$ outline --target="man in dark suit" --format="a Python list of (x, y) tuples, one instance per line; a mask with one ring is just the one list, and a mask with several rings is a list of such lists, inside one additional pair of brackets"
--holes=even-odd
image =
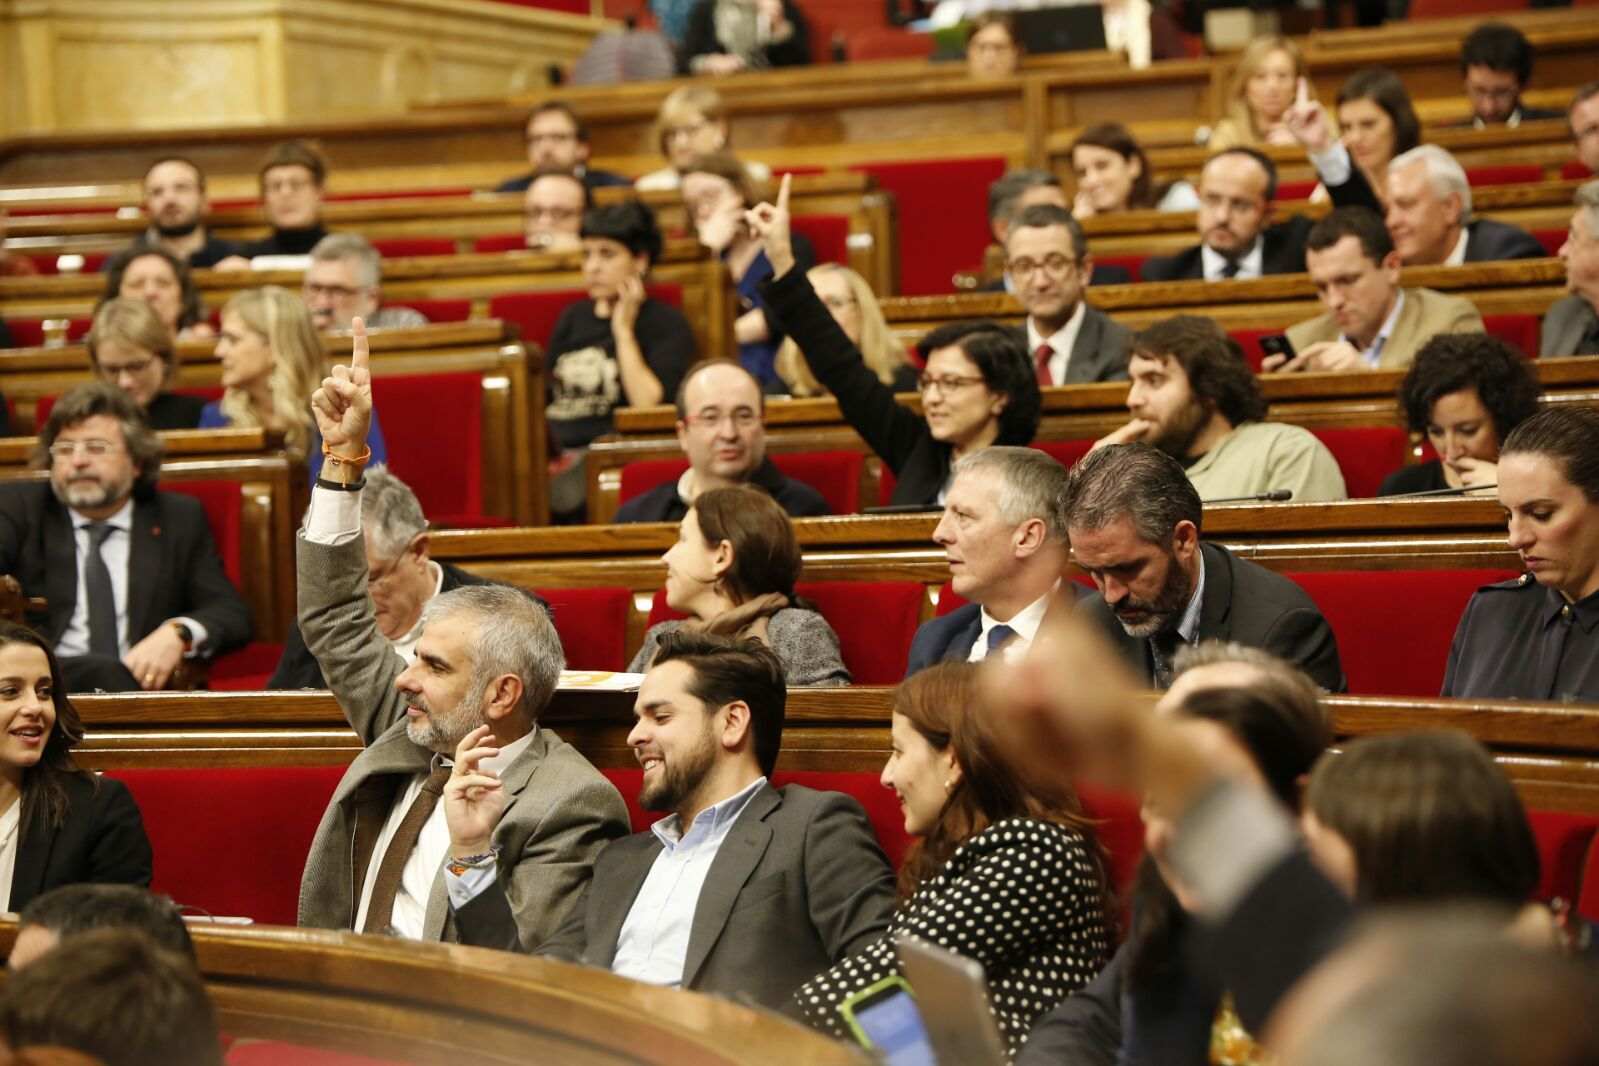
[(1149, 444), (1103, 445), (1078, 462), (1069, 475), (1063, 500), (1074, 561), (1092, 577), (1101, 594), (1082, 608), (1106, 632), (1142, 680), (1161, 690), (1170, 685), (1176, 651), (1202, 640), (1224, 640), (1264, 649), (1299, 667), (1326, 690), (1340, 692), (1346, 687), (1334, 635), (1315, 603), (1292, 581), (1200, 539), (1202, 503), (1180, 463)]
[(1534, 56), (1531, 45), (1519, 30), (1506, 23), (1486, 22), (1479, 25), (1463, 40), (1460, 63), (1465, 92), (1472, 107), (1472, 117), (1458, 124), (1482, 129), (1492, 125), (1519, 126), (1521, 122), (1564, 118), (1562, 111), (1527, 107), (1520, 99), (1530, 80)]
[(589, 168), (587, 164), (591, 149), (588, 128), (568, 104), (558, 101), (547, 101), (532, 109), (526, 127), (527, 152), (531, 170), (526, 174), (506, 180), (496, 187), (497, 192), (524, 192), (540, 172), (552, 170), (564, 171), (578, 177), (591, 193), (594, 188), (631, 185), (629, 178), (607, 171)]
[(945, 509), (932, 537), (945, 550), (951, 572), (951, 591), (969, 602), (918, 627), (908, 656), (907, 676), (942, 660), (976, 661), (1004, 648), (1008, 658), (1025, 651), (1048, 612), (1069, 608), (1078, 596), (1077, 586), (1061, 579), (1070, 554), (1059, 500), (1066, 484), (1066, 470), (1045, 452), (1025, 447), (993, 446), (961, 459), (954, 467), (945, 497)]
[[(611, 843), (599, 854), (587, 891), (564, 925), (537, 953), (605, 968), (637, 980), (717, 994), (773, 1008), (781, 1006), (801, 984), (884, 934), (895, 905), (893, 875), (860, 805), (848, 796), (790, 785), (777, 789), (767, 781), (779, 753), (786, 691), (781, 663), (766, 645), (682, 630), (666, 635), (635, 701), (636, 723), (628, 738), (644, 771), (639, 805), (669, 814), (649, 830)], [(458, 911), (463, 942), (486, 946), (512, 946), (506, 910), (493, 884)], [(445, 796), (452, 820), (470, 797), (452, 787)]]
[(1541, 334), (1540, 357), (1549, 357), (1599, 354), (1599, 179), (1582, 184), (1575, 196), (1576, 207), (1571, 220), (1567, 238), (1559, 252), (1565, 268), (1568, 294), (1550, 306), (1544, 317)]
[(1025, 208), (1010, 224), (1006, 242), (1006, 267), (1015, 296), (1027, 312), (1026, 329), (1028, 349), (1032, 355), (1040, 385), (1049, 385), (1126, 379), (1131, 332), (1085, 302), (1082, 296), (1094, 266), (1080, 223), (1063, 207), (1042, 204)]
[(26, 596), (46, 598), (47, 612), (29, 620), (56, 647), (70, 691), (162, 689), (185, 658), (208, 657), (246, 642), (252, 633), (248, 608), (224, 574), (201, 504), (189, 496), (155, 491), (163, 446), (131, 400), (116, 386), (99, 382), (74, 388), (59, 400), (41, 434), (33, 462), (49, 472), (49, 483), (31, 482), (0, 486), (0, 572), (16, 576)]

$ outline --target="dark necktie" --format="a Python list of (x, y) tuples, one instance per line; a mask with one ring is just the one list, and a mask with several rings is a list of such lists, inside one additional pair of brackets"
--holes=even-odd
[(107, 539), (117, 529), (107, 522), (88, 523), (89, 545), (85, 560), (84, 575), (88, 614), (89, 650), (91, 654), (120, 658), (120, 652), (116, 616), (116, 604), (111, 576), (102, 556), (102, 549)]
[(1240, 271), (1242, 266), (1240, 261), (1232, 259), (1225, 259), (1220, 272), (1221, 279), (1228, 280), (1236, 278)]
[(421, 831), (436, 807), (452, 768), (439, 763), (431, 772), (402, 820), (381, 859), (362, 932), (384, 934), (390, 933), (393, 906), (400, 886), (405, 865), (418, 843)]
[(1055, 384), (1049, 365), (1054, 353), (1053, 348), (1048, 344), (1041, 344), (1036, 350), (1034, 354), (1037, 381), (1040, 386), (1049, 386)]
[(999, 624), (991, 628), (987, 637), (987, 651), (984, 657), (993, 656), (1008, 641), (1017, 636), (1016, 631), (1007, 625)]
[(1153, 684), (1156, 689), (1163, 690), (1169, 688), (1173, 679), (1173, 662), (1176, 652), (1183, 640), (1176, 630), (1168, 630), (1156, 634), (1149, 639), (1153, 662)]

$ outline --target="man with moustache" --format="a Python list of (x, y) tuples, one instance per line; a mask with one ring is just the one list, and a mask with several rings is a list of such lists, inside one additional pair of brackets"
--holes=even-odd
[[(646, 831), (612, 843), (601, 852), (585, 897), (541, 954), (604, 968), (637, 980), (725, 996), (771, 1008), (781, 1007), (802, 983), (884, 934), (895, 906), (894, 877), (859, 803), (846, 795), (789, 785), (774, 789), (769, 780), (779, 751), (786, 693), (782, 665), (767, 645), (681, 629), (665, 635), (635, 702), (636, 723), (628, 739), (644, 771), (639, 805), (668, 815)], [(469, 924), (462, 918), (463, 941), (487, 946), (511, 946), (510, 929), (504, 921)], [(467, 806), (452, 790), (446, 802)]]
[(1171, 685), (1175, 656), (1181, 647), (1212, 639), (1262, 648), (1298, 667), (1327, 691), (1342, 692), (1346, 686), (1334, 635), (1313, 600), (1294, 582), (1200, 538), (1203, 508), (1199, 495), (1177, 460), (1149, 444), (1135, 443), (1099, 447), (1070, 470), (1062, 502), (1075, 563), (1091, 576), (1100, 595), (1084, 601), (1078, 609), (1106, 633), (1141, 679), (1158, 690)]
[(166, 157), (153, 162), (143, 180), (143, 210), (151, 225), (134, 243), (136, 247), (156, 247), (166, 250), (192, 267), (201, 268), (211, 267), (230, 257), (242, 254), (242, 245), (215, 237), (204, 223), (209, 211), (205, 176), (196, 163), (182, 157)]
[[(361, 507), (372, 410), (368, 344), (363, 322), (355, 319), (351, 363), (336, 367), (311, 399), (326, 454), (297, 544), (300, 631), (364, 747), (335, 790), (309, 851), (301, 889), (298, 924), (431, 941), (456, 941), (479, 909), (488, 909), (507, 942), (532, 951), (557, 929), (586, 885), (594, 858), (606, 842), (627, 833), (628, 820), (620, 795), (583, 756), (538, 722), (556, 687), (564, 661), (560, 642), (544, 609), (513, 587), (469, 585), (433, 597), (424, 610), (413, 662), (406, 666), (382, 636), (372, 602)], [(475, 781), (473, 818), (447, 817), (440, 793)], [(486, 882), (496, 887), (491, 895), (473, 891)]]
[(44, 597), (47, 609), (27, 622), (54, 644), (69, 691), (132, 691), (165, 689), (183, 659), (206, 658), (246, 642), (252, 633), (248, 608), (225, 575), (202, 506), (193, 497), (155, 490), (163, 447), (130, 397), (112, 383), (98, 382), (72, 389), (57, 402), (38, 440), (33, 466), (49, 471), (49, 482), (14, 482), (0, 486), (0, 572), (16, 577), (27, 597)]
[(677, 392), (677, 437), (690, 465), (681, 477), (624, 502), (615, 516), (614, 522), (680, 521), (700, 492), (747, 483), (768, 493), (793, 518), (828, 514), (826, 502), (813, 487), (785, 477), (765, 455), (764, 396), (757, 380), (734, 359), (714, 359), (697, 363), (684, 378)]

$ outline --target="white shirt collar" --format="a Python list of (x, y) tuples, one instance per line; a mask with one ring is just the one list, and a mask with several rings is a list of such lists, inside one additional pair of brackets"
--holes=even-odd
[(1053, 334), (1046, 338), (1039, 333), (1032, 317), (1028, 316), (1026, 329), (1029, 354), (1036, 352), (1041, 344), (1048, 344), (1054, 351), (1048, 362), (1052, 379), (1056, 384), (1064, 382), (1071, 355), (1085, 318), (1085, 303), (1080, 297), (1072, 314), (1065, 324)]
[[(1379, 329), (1371, 344), (1361, 351), (1361, 357), (1368, 365), (1374, 367), (1379, 364), (1382, 351), (1394, 328), (1404, 303), (1405, 295), (1404, 290), (1400, 287), (1393, 307)], [(1352, 338), (1345, 336), (1345, 340), (1353, 346), (1358, 343)]]
[(1060, 583), (1058, 579), (1046, 593), (1025, 607), (1010, 619), (1002, 623), (991, 615), (985, 607), (980, 608), (980, 632), (974, 646), (986, 652), (989, 633), (996, 625), (1005, 624), (1017, 634), (1005, 652), (1007, 661), (1027, 648), (1034, 639), (1052, 600), (1059, 593)]
[[(130, 497), (117, 512), (102, 521), (125, 533), (131, 532), (132, 522), (133, 501)], [(85, 528), (95, 522), (73, 509), (74, 528), (78, 529)]]
[[(741, 814), (751, 799), (768, 781), (763, 774), (739, 792), (701, 811), (695, 818), (688, 835), (700, 839), (710, 834), (722, 835)], [(678, 814), (674, 813), (653, 823), (650, 829), (668, 850), (684, 842), (684, 837), (681, 831), (681, 820)]]
[(1199, 570), (1194, 590), (1177, 627), (1178, 634), (1186, 644), (1193, 644), (1197, 639), (1203, 602), (1205, 579), (1205, 567), (1202, 549), (1199, 554)]
[[(529, 732), (511, 743), (500, 747), (498, 755), (480, 760), (478, 768), (492, 771), (497, 774), (501, 773), (526, 751), (535, 738), (538, 728), (536, 722)], [(436, 754), (433, 759), (441, 765), (454, 766), (452, 757)], [(491, 736), (488, 741), (493, 741)]]
[[(1236, 279), (1258, 278), (1262, 276), (1263, 266), (1263, 237), (1258, 234), (1251, 250), (1238, 260), (1239, 268)], [(1225, 256), (1202, 244), (1201, 249), (1203, 272), (1205, 279), (1219, 279), (1228, 260)]]
[(1462, 225), (1457, 241), (1442, 265), (1457, 266), (1464, 264), (1466, 254), (1469, 232), (1467, 225)]
[[(1504, 124), (1508, 128), (1518, 128), (1522, 120), (1522, 113), (1520, 105), (1510, 113)], [(1481, 118), (1473, 115), (1473, 125), (1475, 129), (1484, 129), (1489, 126)]]

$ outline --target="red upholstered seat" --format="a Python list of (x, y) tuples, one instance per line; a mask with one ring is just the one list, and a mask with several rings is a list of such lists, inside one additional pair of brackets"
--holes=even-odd
[(1318, 605), (1334, 631), (1351, 693), (1396, 696), (1435, 696), (1441, 689), (1448, 651), (1467, 601), (1480, 586), (1514, 576), (1513, 570), (1381, 570), (1290, 573), (1286, 575), (1301, 585)]
[[(12, 339), (13, 346), (18, 348), (41, 347), (45, 345), (44, 318), (9, 318), (5, 320)], [(88, 318), (71, 318), (69, 322), (66, 336), (67, 342), (77, 342), (87, 335), (92, 325), (92, 320)]]
[(1303, 200), (1309, 199), (1319, 182), (1313, 179), (1309, 180), (1280, 182), (1277, 188), (1276, 200), (1280, 202)]
[(426, 317), (430, 323), (464, 322), (470, 318), (471, 308), (471, 299), (407, 299), (394, 305), (414, 309)]
[(525, 238), (522, 233), (510, 233), (486, 236), (476, 239), (473, 244), (473, 251), (480, 254), (501, 253), (505, 252), (526, 250)]
[(1144, 263), (1148, 257), (1144, 255), (1114, 255), (1102, 256), (1097, 254), (1093, 256), (1095, 267), (1114, 267), (1126, 270), (1132, 283), (1141, 282), (1142, 278), (1141, 273)]
[(1548, 255), (1552, 257), (1558, 255), (1560, 247), (1565, 243), (1568, 233), (1567, 229), (1539, 229), (1531, 231), (1532, 236), (1541, 244)]
[[(587, 298), (587, 291), (579, 289), (565, 289), (504, 294), (490, 299), (489, 316), (516, 323), (520, 328), (524, 340), (547, 346), (551, 334), (563, 310), (569, 305)], [(647, 286), (648, 297), (682, 308), (682, 287), (675, 284), (651, 284)]]
[(624, 587), (593, 587), (589, 588), (550, 588), (534, 590), (550, 604), (552, 619), (561, 641), (569, 669), (622, 671), (627, 666), (626, 649), (627, 624), (632, 608), (632, 592)]
[(1119, 900), (1129, 898), (1136, 870), (1142, 855), (1144, 836), (1139, 799), (1134, 796), (1080, 783), (1076, 788), (1085, 811), (1097, 823), (1095, 829), (1099, 842), (1107, 850), (1111, 885)]
[(383, 190), (368, 190), (327, 195), (326, 199), (331, 202), (351, 202), (396, 199), (469, 197), (476, 191), (471, 186), (443, 186), (439, 187), (407, 187)]
[(934, 43), (933, 35), (929, 33), (914, 33), (897, 27), (880, 26), (853, 30), (847, 37), (847, 54), (850, 62), (903, 58), (926, 58), (931, 55)]
[(844, 215), (812, 214), (793, 217), (793, 230), (809, 239), (816, 253), (818, 263), (848, 264), (849, 217)]
[(1542, 167), (1535, 164), (1493, 164), (1465, 168), (1469, 184), (1474, 187), (1541, 182), (1543, 178)]
[(901, 289), (904, 295), (941, 294), (951, 292), (954, 274), (980, 261), (991, 238), (981, 205), (985, 203), (989, 184), (1004, 174), (1007, 165), (1003, 157), (992, 156), (966, 159), (863, 164), (850, 168), (871, 174), (897, 201)]
[(426, 515), (474, 516), (483, 513), (482, 477), (463, 473), (481, 471), (482, 378), (477, 373), (464, 373), (382, 376), (373, 381), (374, 404), (387, 424), (397, 428), (386, 435), (389, 469), (414, 490)]
[(1091, 438), (1059, 441), (1035, 441), (1031, 447), (1044, 452), (1069, 469), (1090, 451), (1094, 442)]
[(1537, 358), (1539, 351), (1541, 324), (1539, 316), (1531, 314), (1502, 314), (1484, 316), (1484, 324), (1486, 333), (1505, 342), (1528, 358)]
[(448, 238), (418, 237), (375, 238), (372, 243), (383, 258), (400, 258), (425, 256), (456, 255), (455, 240)]
[(687, 459), (668, 459), (639, 460), (625, 464), (620, 471), (619, 501), (624, 503), (663, 484), (681, 477), (688, 467)]
[(1596, 890), (1599, 886), (1585, 886), (1584, 867), (1599, 830), (1599, 816), (1566, 812), (1528, 811), (1528, 817), (1540, 854), (1541, 875), (1536, 897), (1545, 900), (1559, 898), (1576, 903), (1585, 887)]
[(1599, 838), (1589, 845), (1587, 858), (1580, 879), (1580, 891), (1576, 902), (1578, 912), (1591, 921), (1599, 922)]
[(1408, 442), (1406, 431), (1396, 426), (1348, 428), (1315, 428), (1311, 430), (1329, 449), (1340, 467), (1350, 498), (1374, 497), (1386, 476), (1403, 464)]
[(284, 645), (280, 643), (252, 642), (243, 647), (216, 658), (211, 665), (208, 677), (208, 688), (215, 691), (264, 691), (282, 656)]
[(243, 504), (242, 483), (234, 481), (212, 480), (170, 480), (160, 483), (163, 490), (196, 498), (202, 505), (227, 577), (236, 587), (240, 587), (242, 570), (241, 559), (243, 519), (242, 514)]
[(110, 771), (107, 775), (126, 784), (140, 807), (155, 856), (152, 890), (170, 895), (179, 904), (198, 907), (217, 915), (245, 915), (261, 923), (295, 924), (300, 878), (315, 830), (345, 768), (341, 766), (316, 767), (140, 769)]
[(1263, 337), (1282, 335), (1283, 329), (1236, 329), (1228, 331), (1229, 336), (1238, 343), (1251, 370), (1258, 374), (1261, 370), (1265, 354), (1260, 342)]
[(1586, 179), (1592, 176), (1592, 173), (1586, 165), (1579, 160), (1572, 160), (1563, 165), (1561, 171), (1561, 179), (1566, 180), (1575, 180)]
[[(833, 514), (851, 514), (860, 511), (860, 484), (864, 458), (860, 453), (848, 451), (773, 453), (768, 456), (787, 477), (804, 483), (819, 491)], [(637, 460), (622, 467), (619, 500), (624, 502), (680, 477), (689, 465), (685, 459)]]

